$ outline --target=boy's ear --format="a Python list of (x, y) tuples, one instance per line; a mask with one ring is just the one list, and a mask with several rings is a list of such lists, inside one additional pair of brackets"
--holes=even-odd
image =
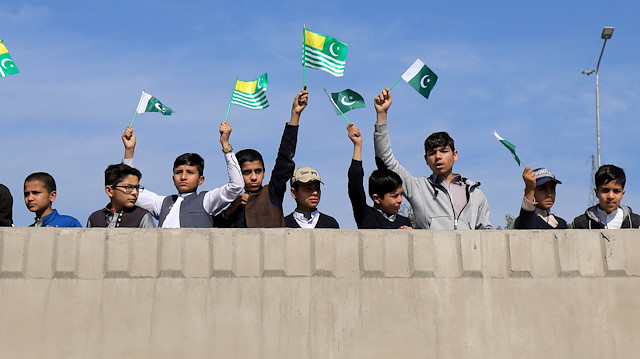
[(110, 186), (105, 186), (105, 192), (109, 198), (112, 198), (114, 195), (114, 189)]
[(291, 194), (294, 200), (296, 199), (297, 193), (295, 189), (296, 188), (291, 187)]
[(49, 193), (49, 200), (50, 202), (54, 202), (57, 196), (57, 192), (54, 190)]
[(454, 162), (458, 160), (458, 151), (456, 150), (452, 151), (454, 152)]
[(382, 199), (378, 194), (373, 194), (372, 197), (373, 201), (377, 204), (380, 204)]
[(205, 177), (204, 176), (200, 176), (198, 184), (198, 186), (202, 185), (205, 179)]

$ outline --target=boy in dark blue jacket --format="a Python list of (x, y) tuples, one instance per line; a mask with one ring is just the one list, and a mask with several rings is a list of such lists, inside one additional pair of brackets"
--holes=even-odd
[(556, 189), (556, 185), (561, 183), (547, 168), (540, 168), (533, 170), (527, 166), (523, 172), (522, 176), (525, 183), (524, 197), (522, 203), (519, 217), (515, 220), (515, 229), (567, 229), (567, 224), (565, 220), (552, 214), (550, 210), (555, 201)]

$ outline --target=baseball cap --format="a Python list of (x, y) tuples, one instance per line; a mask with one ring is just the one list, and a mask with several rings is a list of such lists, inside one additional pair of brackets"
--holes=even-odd
[(550, 181), (554, 181), (553, 182), (558, 184), (562, 184), (562, 182), (556, 179), (552, 172), (545, 168), (538, 168), (534, 170), (534, 172), (536, 176), (536, 186), (540, 186)]
[(318, 174), (316, 170), (310, 167), (301, 167), (296, 169), (293, 176), (290, 181), (291, 186), (295, 183), (300, 183), (304, 184), (309, 183), (315, 181), (322, 183), (320, 175)]

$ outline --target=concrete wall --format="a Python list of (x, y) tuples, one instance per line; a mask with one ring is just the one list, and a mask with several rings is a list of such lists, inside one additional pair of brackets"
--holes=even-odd
[(0, 230), (0, 358), (444, 358), (636, 358), (640, 356), (640, 231), (490, 231), (268, 230), (166, 230), (17, 228)]

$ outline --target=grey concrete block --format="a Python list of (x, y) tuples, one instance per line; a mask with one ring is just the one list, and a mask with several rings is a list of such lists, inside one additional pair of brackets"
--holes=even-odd
[(358, 231), (352, 230), (339, 230), (340, 236), (334, 235), (339, 231), (325, 230), (326, 231), (334, 236), (335, 256), (335, 267), (334, 274), (336, 278), (360, 278), (360, 236)]
[(625, 256), (626, 238), (634, 238), (638, 237), (634, 230), (624, 231), (618, 231), (613, 235), (600, 235), (603, 237), (604, 253), (606, 259), (607, 275), (626, 276), (626, 260)]
[(605, 276), (607, 273), (606, 260), (604, 252), (603, 238), (602, 234), (597, 231), (591, 231), (582, 240), (582, 242), (579, 248), (579, 264), (581, 276), (586, 277), (596, 277)]
[(625, 271), (627, 275), (632, 276), (640, 276), (640, 237), (637, 230), (620, 230), (620, 235), (624, 236), (625, 250)]
[(132, 238), (131, 242), (132, 252), (132, 260), (129, 275), (132, 277), (157, 277), (159, 273), (158, 256), (159, 231), (145, 231)]
[(529, 235), (531, 259), (531, 273), (534, 278), (553, 278), (558, 277), (560, 268), (559, 267), (559, 263), (557, 245), (557, 239), (555, 231), (528, 231)]
[(312, 240), (314, 259), (313, 257), (314, 269), (314, 275), (333, 276), (335, 267), (335, 256), (334, 235), (328, 231), (315, 231), (312, 233), (313, 237), (313, 242)]
[(234, 248), (235, 234), (238, 230), (225, 229), (221, 229), (214, 232), (213, 240), (213, 263), (214, 275), (229, 275), (233, 272), (234, 264)]
[(2, 245), (1, 254), (1, 261), (0, 276), (22, 276), (23, 274), (27, 240), (31, 232), (35, 232), (40, 230), (51, 231), (55, 229), (25, 228), (14, 228), (10, 234), (4, 231), (1, 244)]
[(416, 230), (412, 231), (411, 230), (413, 251), (413, 274), (419, 276), (433, 276), (435, 271), (434, 246), (432, 232), (424, 230)]
[(85, 230), (79, 242), (79, 249), (77, 277), (81, 279), (100, 279), (105, 277), (105, 265), (106, 239), (105, 235), (106, 231), (102, 230)]
[(456, 231), (432, 231), (434, 252), (434, 260), (435, 264), (434, 273), (436, 277), (450, 278), (461, 277), (463, 272), (462, 267), (462, 260), (460, 244)]
[(511, 268), (512, 275), (520, 277), (531, 276), (532, 269), (531, 258), (530, 231), (523, 231), (513, 230), (507, 232), (509, 243), (509, 248)]
[(302, 230), (298, 231), (290, 232), (286, 239), (286, 256), (285, 260), (286, 266), (285, 271), (287, 276), (309, 276), (312, 272), (312, 255), (311, 234), (312, 230)]
[(506, 233), (499, 233), (501, 234), (490, 235), (486, 235), (481, 238), (482, 248), (482, 275), (486, 278), (506, 278), (510, 276), (510, 265), (509, 244)]
[(91, 231), (99, 231), (105, 234), (107, 239), (107, 273), (112, 277), (128, 276), (128, 272), (130, 267), (131, 257), (131, 242), (134, 231), (132, 229), (122, 228), (115, 229), (91, 229)]
[(182, 232), (182, 250), (184, 255), (183, 268), (183, 275), (187, 278), (209, 278), (212, 273), (212, 250), (209, 235), (209, 231), (202, 229), (171, 229), (174, 231)]
[(558, 235), (558, 253), (560, 269), (563, 276), (577, 276), (580, 272), (579, 253), (579, 249), (583, 241), (582, 240), (584, 236), (595, 232), (578, 230), (569, 230), (561, 235)]
[(391, 277), (407, 278), (411, 276), (410, 263), (410, 249), (411, 241), (410, 236), (407, 230), (399, 230), (391, 231), (381, 230), (385, 234), (384, 243), (384, 271), (385, 277), (393, 278)]
[(363, 275), (368, 276), (383, 276), (385, 268), (385, 240), (388, 238), (382, 230), (364, 230), (362, 233), (362, 251)]
[[(283, 228), (281, 229), (268, 229), (268, 235), (265, 233), (264, 244), (264, 272), (270, 275), (277, 275), (279, 276), (284, 275), (287, 252), (287, 248), (286, 244), (289, 237), (296, 238), (300, 232)], [(310, 237), (308, 233), (306, 237)]]
[(262, 270), (263, 266), (262, 259), (262, 230), (258, 229), (248, 229), (236, 232), (235, 243), (235, 256), (233, 272), (237, 277), (258, 277), (262, 275)]
[(482, 236), (486, 235), (485, 231), (477, 231), (465, 230), (458, 232), (460, 240), (462, 263), (462, 269), (465, 276), (482, 276), (482, 262), (483, 256), (482, 247)]
[(160, 242), (160, 261), (159, 265), (161, 273), (175, 276), (176, 275), (182, 275), (183, 265), (182, 267), (183, 258), (182, 239), (179, 231), (163, 230), (159, 230)]
[(78, 237), (82, 237), (84, 232), (80, 232), (75, 230), (59, 231), (56, 241), (55, 256), (56, 254), (55, 263), (55, 275), (65, 277), (75, 277), (75, 273), (77, 268), (78, 248)]
[(41, 230), (36, 232), (34, 231), (30, 232), (27, 246), (25, 275), (29, 278), (52, 278), (54, 273), (54, 253), (55, 241), (57, 232), (66, 232), (63, 229), (57, 230), (50, 228), (42, 228)]

